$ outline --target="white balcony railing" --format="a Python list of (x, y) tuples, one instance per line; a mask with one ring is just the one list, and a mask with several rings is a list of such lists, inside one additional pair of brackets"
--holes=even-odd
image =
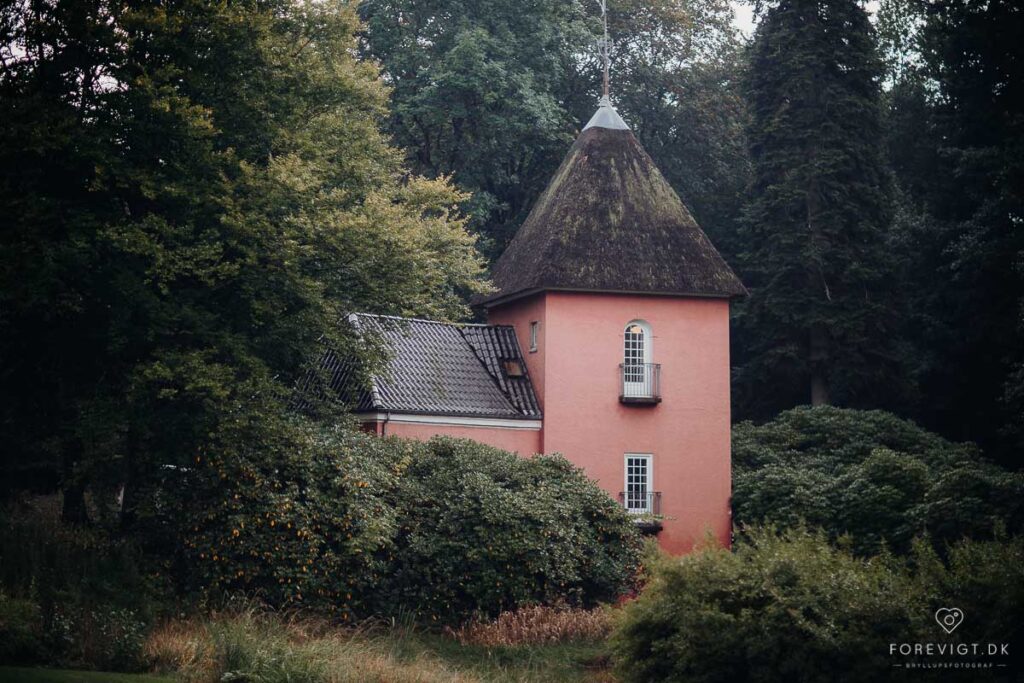
[(633, 363), (631, 364), (620, 364), (620, 402), (625, 403), (652, 404), (661, 402), (660, 373), (660, 364), (646, 363)]

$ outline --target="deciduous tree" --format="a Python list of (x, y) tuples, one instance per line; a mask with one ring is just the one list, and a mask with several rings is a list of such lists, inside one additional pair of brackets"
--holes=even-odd
[(113, 500), (113, 488), (127, 482), (126, 510), (141, 504), (133, 494), (167, 467), (182, 467), (215, 445), (226, 423), (285, 408), (294, 379), (325, 342), (342, 352), (359, 352), (340, 316), (351, 308), (456, 319), (466, 313), (463, 293), (480, 289), (481, 265), (455, 205), (466, 199), (445, 181), (409, 177), (380, 127), (388, 99), (375, 67), (355, 58), (355, 12), (346, 2), (269, 2), (209, 3), (184, 0), (158, 5), (103, 0), (6, 3), (0, 13), (0, 212), (5, 223), (0, 242), (0, 398), (6, 468), (59, 473), (69, 518), (83, 517), (82, 491), (88, 484), (102, 501)]

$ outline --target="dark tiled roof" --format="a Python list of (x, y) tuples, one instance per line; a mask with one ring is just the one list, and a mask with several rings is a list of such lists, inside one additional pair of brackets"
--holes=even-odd
[[(325, 367), (333, 376), (332, 387), (343, 393), (359, 412), (377, 411), (475, 417), (539, 419), (541, 414), (513, 328), (505, 326), (467, 325), (355, 313), (348, 320), (365, 336), (371, 336), (383, 343), (388, 355), (387, 369), (371, 379), (369, 389), (352, 389), (354, 374), (351, 367), (332, 354), (325, 355)], [(522, 377), (509, 377), (504, 368), (505, 361), (515, 361), (523, 370)]]
[(746, 294), (745, 288), (717, 251), (630, 130), (594, 126), (584, 130), (567, 154), (557, 172), (504, 253), (494, 266), (492, 277), (498, 291), (487, 298), (485, 304), (544, 289), (560, 289), (730, 297)]

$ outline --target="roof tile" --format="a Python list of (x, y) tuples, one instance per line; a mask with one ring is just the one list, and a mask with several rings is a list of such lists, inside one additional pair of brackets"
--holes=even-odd
[[(348, 318), (363, 335), (373, 335), (383, 343), (389, 354), (386, 369), (374, 376), (369, 389), (350, 390), (354, 375), (351, 366), (329, 354), (324, 357), (324, 368), (333, 374), (332, 388), (346, 394), (356, 411), (386, 411), (454, 416), (538, 419), (541, 413), (514, 330), (508, 326), (467, 325), (366, 314), (354, 314)], [(517, 361), (524, 371), (523, 377), (509, 377), (504, 368), (505, 361)]]

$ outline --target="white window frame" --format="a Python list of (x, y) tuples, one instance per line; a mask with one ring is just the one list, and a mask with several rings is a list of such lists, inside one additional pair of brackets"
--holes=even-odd
[[(653, 512), (654, 481), (653, 472), (653, 453), (624, 453), (624, 487), (623, 504), (627, 512), (631, 514), (647, 514)], [(631, 500), (630, 495), (630, 459), (639, 459), (646, 462), (646, 476), (644, 484), (643, 507), (630, 507)]]
[(538, 335), (539, 321), (531, 321), (529, 328), (529, 352), (533, 353), (538, 350)]
[[(629, 397), (645, 397), (653, 395), (653, 378), (649, 369), (653, 356), (653, 337), (650, 324), (643, 320), (637, 319), (629, 322), (624, 326), (622, 340), (623, 366), (623, 395)], [(631, 348), (631, 344), (637, 343), (629, 337), (637, 334), (631, 331), (635, 326), (640, 328), (639, 341), (640, 349), (639, 360), (643, 365), (638, 369), (630, 370), (631, 366), (635, 368), (638, 364), (637, 354), (630, 351), (635, 351), (635, 346)]]

